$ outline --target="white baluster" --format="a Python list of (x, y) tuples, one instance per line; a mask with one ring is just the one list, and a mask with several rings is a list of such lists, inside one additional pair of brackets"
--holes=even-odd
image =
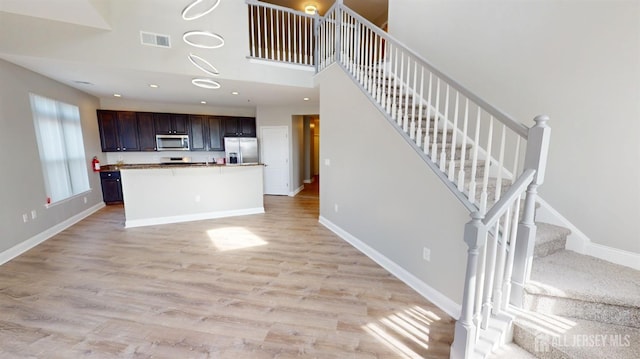
[(394, 52), (395, 52), (394, 60), (393, 83), (393, 94), (391, 99), (392, 103), (391, 110), (391, 116), (392, 120), (396, 120), (397, 118), (396, 113), (397, 115), (397, 107), (398, 85), (397, 81), (398, 82), (397, 78), (398, 70), (398, 48), (396, 47)]
[[(384, 42), (382, 36), (377, 36), (379, 43), (379, 51), (377, 61), (378, 65), (377, 66), (378, 70), (377, 74), (378, 78), (377, 85), (378, 83), (377, 98), (378, 103), (382, 102), (382, 98), (385, 86), (384, 79), (384, 72), (386, 67), (386, 63), (383, 56), (384, 54)], [(384, 105), (381, 106), (384, 107)]]
[[(460, 92), (456, 91), (455, 103), (454, 116), (454, 121), (452, 129), (453, 131), (452, 135), (451, 150), (450, 160), (448, 170), (448, 179), (453, 182), (455, 178), (454, 179), (455, 171), (455, 162), (457, 139), (458, 126), (459, 104), (459, 93)], [(463, 164), (460, 165), (463, 167)]]
[(488, 196), (488, 186), (490, 166), (492, 150), (493, 134), (493, 125), (494, 117), (490, 116), (489, 128), (486, 153), (484, 173), (482, 191), (480, 201), (480, 209), (482, 214), (486, 213)]
[(370, 69), (370, 81), (371, 85), (370, 92), (371, 95), (374, 100), (378, 101), (377, 95), (378, 91), (378, 85), (376, 81), (377, 73), (377, 66), (376, 66), (378, 42), (375, 34), (371, 30), (372, 49), (372, 53)]
[(434, 163), (437, 163), (438, 153), (438, 124), (440, 115), (439, 111), (440, 103), (440, 79), (438, 76), (436, 83), (436, 102), (434, 120), (433, 129), (432, 134), (433, 132), (433, 140), (431, 152), (431, 158)]
[(500, 237), (501, 239), (498, 249), (498, 255), (496, 263), (496, 272), (492, 298), (493, 304), (492, 312), (497, 315), (502, 309), (502, 291), (505, 269), (508, 244), (510, 231), (512, 207), (509, 207), (505, 215)]
[(411, 59), (411, 58), (408, 53), (407, 56), (407, 68), (405, 92), (404, 96), (405, 98), (404, 104), (405, 106), (403, 121), (403, 129), (406, 134), (408, 131), (409, 101), (410, 91), (409, 87), (410, 83), (411, 65), (410, 67)]
[(512, 170), (511, 184), (513, 184), (516, 180), (517, 176), (519, 173), (518, 169), (518, 165), (520, 154), (520, 149), (521, 137), (519, 136), (515, 136), (517, 137), (516, 142), (516, 148), (514, 152), (514, 160)]
[(402, 125), (403, 116), (402, 115), (403, 93), (404, 70), (404, 52), (401, 52), (401, 57), (400, 64), (401, 62), (400, 77), (400, 86), (398, 90), (398, 99), (397, 97), (398, 105), (398, 109), (397, 122), (398, 126)]
[(463, 128), (462, 138), (463, 138), (461, 154), (460, 164), (460, 168), (458, 174), (458, 181), (457, 186), (458, 190), (464, 192), (465, 170), (466, 154), (466, 150), (468, 139), (468, 128), (469, 106), (469, 100), (468, 97), (465, 101), (465, 108)]
[(497, 166), (498, 170), (498, 174), (497, 178), (495, 196), (495, 203), (501, 198), (503, 173), (505, 168), (504, 165), (504, 153), (505, 145), (506, 129), (506, 125), (503, 124), (502, 128), (501, 139), (498, 164)]
[(427, 112), (425, 126), (425, 132), (424, 145), (423, 150), (425, 154), (429, 154), (430, 138), (430, 126), (432, 111), (432, 100), (433, 74), (429, 71), (429, 79), (427, 105)]
[(484, 295), (484, 291), (486, 275), (487, 249), (489, 245), (488, 233), (485, 230), (485, 237), (482, 243), (485, 243), (480, 250), (478, 267), (477, 271), (476, 294), (474, 301), (475, 306), (474, 315), (474, 322), (477, 328), (480, 328), (481, 323), (483, 322), (482, 315), (482, 307)]
[(501, 302), (502, 304), (501, 310), (506, 311), (510, 303), (511, 287), (511, 277), (513, 273), (514, 255), (516, 247), (518, 224), (520, 213), (521, 196), (519, 196), (515, 202), (514, 207), (514, 214), (512, 218), (511, 230), (509, 234), (509, 248), (503, 281), (503, 289)]
[(483, 293), (482, 316), (481, 329), (487, 329), (489, 323), (490, 315), (492, 311), (492, 301), (493, 287), (495, 272), (498, 236), (500, 232), (500, 219), (496, 223), (493, 236), (489, 236), (487, 243), (487, 271)]
[(254, 25), (255, 19), (254, 14), (255, 6), (251, 5), (249, 5), (249, 9), (250, 33), (250, 55), (251, 57), (255, 57), (255, 46), (256, 48), (255, 42)]
[(424, 68), (425, 67), (421, 66), (420, 85), (419, 103), (418, 114), (418, 120), (417, 139), (416, 143), (418, 147), (422, 148), (423, 129), (422, 122), (423, 124), (423, 119), (424, 87)]
[(472, 164), (470, 181), (469, 188), (469, 199), (472, 203), (476, 203), (476, 191), (477, 181), (476, 183), (477, 175), (478, 156), (479, 142), (479, 137), (481, 122), (481, 108), (477, 105), (477, 115), (476, 122), (474, 139), (473, 152)]
[(441, 171), (445, 172), (446, 158), (446, 146), (448, 134), (449, 110), (449, 99), (450, 87), (448, 83), (446, 88), (445, 105), (445, 109), (443, 121), (443, 128), (441, 149), (441, 153), (439, 158), (440, 162), (439, 167)]
[(416, 131), (416, 109), (417, 87), (417, 61), (414, 61), (413, 79), (413, 83), (412, 88), (413, 88), (411, 117), (410, 132), (410, 138), (415, 141), (416, 137), (415, 131)]

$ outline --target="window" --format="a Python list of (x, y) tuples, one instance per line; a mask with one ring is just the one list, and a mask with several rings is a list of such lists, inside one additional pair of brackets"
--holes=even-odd
[(30, 96), (36, 134), (48, 201), (54, 203), (89, 190), (89, 184), (80, 119), (79, 110), (77, 106), (64, 103), (33, 94)]

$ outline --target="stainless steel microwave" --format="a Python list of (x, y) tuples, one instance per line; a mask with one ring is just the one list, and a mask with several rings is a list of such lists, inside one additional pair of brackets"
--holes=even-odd
[(158, 151), (186, 151), (190, 150), (189, 141), (189, 135), (156, 135), (156, 143)]

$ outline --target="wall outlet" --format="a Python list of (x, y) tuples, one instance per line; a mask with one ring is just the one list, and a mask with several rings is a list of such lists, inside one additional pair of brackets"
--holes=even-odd
[(87, 202), (87, 197), (85, 197), (87, 196), (83, 197), (84, 204), (88, 203)]
[(324, 163), (326, 167), (327, 166), (330, 166), (330, 159), (325, 159)]
[(36, 219), (37, 215), (37, 214), (36, 210), (32, 210), (31, 213), (31, 217), (32, 219)]
[(424, 247), (423, 250), (423, 258), (424, 260), (429, 262), (430, 261), (431, 253), (430, 249), (426, 247)]
[(334, 211), (337, 212), (339, 211), (339, 207), (338, 204), (334, 204)]
[(201, 201), (201, 197), (200, 195), (196, 195), (195, 198), (195, 202), (199, 202)]
[(28, 222), (28, 216), (26, 213), (22, 215), (23, 221), (24, 223)]

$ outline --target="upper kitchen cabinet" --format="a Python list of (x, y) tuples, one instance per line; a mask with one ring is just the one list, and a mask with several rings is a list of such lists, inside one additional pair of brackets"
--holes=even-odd
[(98, 110), (97, 112), (102, 150), (104, 152), (131, 151), (140, 151), (138, 137), (138, 124), (135, 112), (125, 111), (114, 111)]
[(190, 151), (204, 151), (208, 150), (208, 141), (206, 141), (206, 116), (200, 115), (189, 115), (190, 131)]
[(188, 134), (189, 124), (189, 116), (185, 114), (153, 113), (156, 134)]
[(226, 117), (224, 121), (224, 129), (225, 137), (256, 137), (256, 123), (255, 118), (249, 117)]
[(223, 139), (224, 135), (223, 126), (223, 121), (224, 121), (222, 117), (208, 116), (207, 119), (207, 135), (209, 143), (209, 151), (224, 151), (224, 143)]
[(223, 123), (223, 117), (196, 115), (189, 115), (190, 129), (191, 151), (224, 151), (223, 138), (223, 133), (222, 129)]
[(136, 113), (138, 125), (139, 143), (140, 151), (155, 151), (156, 149), (155, 125), (153, 115), (153, 113), (145, 112), (140, 112)]

